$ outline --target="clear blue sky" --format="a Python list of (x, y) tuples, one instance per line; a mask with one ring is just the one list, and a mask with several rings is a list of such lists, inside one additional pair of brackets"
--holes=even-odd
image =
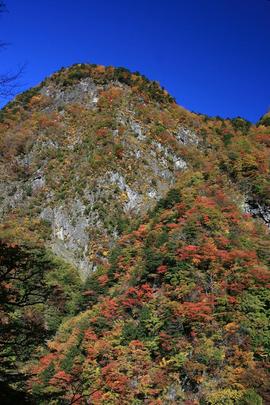
[(5, 0), (10, 13), (2, 15), (0, 22), (0, 39), (11, 43), (8, 49), (0, 54), (1, 60), (0, 73), (20, 64), (27, 63), (26, 70), (22, 81), (25, 88), (32, 86), (61, 67), (80, 62), (87, 62), (108, 65), (122, 66), (139, 71), (151, 79), (158, 80), (177, 100), (179, 104), (193, 111), (226, 117), (242, 116), (255, 122), (270, 107), (270, 0), (75, 0)]

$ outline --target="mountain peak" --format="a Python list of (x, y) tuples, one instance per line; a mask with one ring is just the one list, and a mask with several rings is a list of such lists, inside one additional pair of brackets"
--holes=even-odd
[(135, 96), (138, 95), (146, 102), (157, 102), (163, 105), (175, 103), (175, 99), (156, 81), (152, 81), (138, 72), (132, 72), (125, 68), (121, 67), (106, 66), (93, 64), (85, 64), (79, 63), (66, 68), (62, 68), (44, 80), (38, 85), (20, 94), (3, 109), (13, 108), (13, 106), (22, 105), (26, 106), (32, 97), (39, 94), (46, 94), (44, 89), (48, 88), (57, 88), (59, 92), (70, 93), (70, 89), (76, 87), (78, 95), (74, 100), (70, 99), (69, 101), (78, 101), (80, 95), (93, 90), (94, 86), (100, 89), (99, 90), (108, 88), (108, 86), (114, 86), (120, 88), (128, 87)]
[(105, 66), (93, 64), (83, 64), (75, 64), (70, 67), (61, 69), (60, 71), (52, 75), (51, 79), (61, 83), (64, 86), (69, 86), (82, 79), (91, 78), (95, 84), (119, 83), (130, 86), (135, 91), (142, 91), (152, 99), (162, 103), (175, 102), (174, 100), (163, 87), (161, 87), (157, 81), (152, 81), (138, 72), (132, 72), (126, 68), (122, 67)]
[[(240, 118), (224, 119), (191, 113), (176, 104), (157, 83), (122, 68), (78, 64), (55, 73), (37, 86), (18, 96), (0, 112), (0, 240), (4, 309), (0, 317), (5, 326), (4, 339), (0, 340), (0, 353), (4, 359), (3, 374), (7, 386), (14, 377), (20, 390), (21, 376), (29, 365), (34, 378), (22, 387), (28, 392), (30, 387), (35, 403), (85, 403), (84, 399), (96, 405), (185, 403), (190, 404), (262, 404), (262, 397), (269, 404), (266, 357), (269, 351), (269, 331), (266, 317), (269, 255), (270, 204), (269, 182), (270, 134), (267, 125), (256, 126)], [(78, 401), (74, 399), (74, 392), (79, 393)]]

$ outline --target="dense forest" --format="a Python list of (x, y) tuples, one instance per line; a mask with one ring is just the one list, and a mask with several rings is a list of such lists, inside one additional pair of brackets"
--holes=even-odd
[(269, 169), (270, 123), (268, 113), (255, 125), (242, 118), (225, 119), (192, 113), (177, 105), (174, 99), (157, 83), (127, 69), (79, 64), (61, 70), (7, 104), (0, 112), (0, 250), (0, 296), (0, 363), (2, 403), (121, 405), (125, 404), (244, 405), (270, 404), (269, 366), (270, 342), (270, 291), (269, 253), (270, 197)]

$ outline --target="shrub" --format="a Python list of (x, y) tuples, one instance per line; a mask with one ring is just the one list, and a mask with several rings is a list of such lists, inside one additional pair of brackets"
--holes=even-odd
[(178, 190), (176, 189), (171, 189), (168, 193), (166, 197), (158, 201), (155, 212), (161, 209), (167, 209), (173, 207), (174, 204), (180, 202), (180, 194)]

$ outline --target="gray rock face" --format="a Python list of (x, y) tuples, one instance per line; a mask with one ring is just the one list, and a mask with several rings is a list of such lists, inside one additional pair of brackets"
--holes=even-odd
[(42, 190), (45, 185), (45, 178), (42, 171), (37, 171), (31, 178), (26, 181), (14, 181), (7, 184), (4, 182), (0, 182), (0, 196), (1, 194), (0, 203), (0, 217), (4, 217), (10, 210), (15, 208), (19, 206), (25, 202), (31, 195)]
[(85, 107), (94, 107), (98, 101), (98, 92), (97, 87), (91, 78), (87, 78), (80, 81), (76, 84), (65, 89), (61, 89), (54, 86), (47, 86), (43, 87), (40, 91), (41, 94), (51, 98), (53, 102), (50, 107), (54, 106), (54, 108), (61, 108), (66, 104), (73, 103), (77, 103), (84, 104)]
[(250, 214), (256, 218), (260, 218), (270, 229), (270, 207), (267, 206), (257, 202), (250, 199), (247, 199), (247, 200), (244, 205), (244, 211)]
[(180, 127), (177, 132), (176, 137), (179, 141), (185, 145), (193, 145), (197, 146), (199, 144), (199, 140), (198, 137), (195, 132), (189, 129), (182, 127)]
[(41, 189), (45, 186), (45, 179), (43, 173), (41, 171), (37, 171), (37, 172), (34, 178), (33, 178), (31, 186), (32, 186), (32, 190), (35, 192)]
[(143, 133), (143, 131), (140, 125), (136, 122), (131, 119), (130, 118), (129, 123), (131, 129), (135, 134), (138, 139), (138, 140), (143, 141), (147, 138), (146, 137)]
[(138, 211), (142, 202), (142, 196), (138, 195), (140, 194), (134, 190), (127, 184), (125, 179), (122, 175), (117, 172), (111, 172), (113, 173), (109, 173), (109, 181), (113, 184), (117, 185), (122, 192), (126, 193), (126, 200), (124, 203), (124, 212), (129, 213), (127, 212), (134, 211)]
[(89, 235), (87, 231), (89, 224), (95, 222), (96, 218), (91, 217), (84, 214), (86, 207), (78, 200), (76, 200), (68, 206), (60, 206), (53, 208), (46, 208), (41, 212), (40, 217), (50, 223), (52, 228), (52, 236), (50, 245), (53, 251), (58, 255), (78, 267), (81, 277), (85, 279), (93, 267), (88, 258), (88, 249)]
[(187, 164), (184, 160), (184, 159), (180, 157), (173, 153), (173, 151), (169, 150), (169, 148), (163, 146), (161, 143), (153, 141), (155, 142), (152, 143), (158, 151), (162, 153), (163, 156), (162, 161), (165, 166), (168, 167), (168, 162), (171, 161), (173, 162), (175, 168), (180, 170), (185, 169), (187, 168)]

